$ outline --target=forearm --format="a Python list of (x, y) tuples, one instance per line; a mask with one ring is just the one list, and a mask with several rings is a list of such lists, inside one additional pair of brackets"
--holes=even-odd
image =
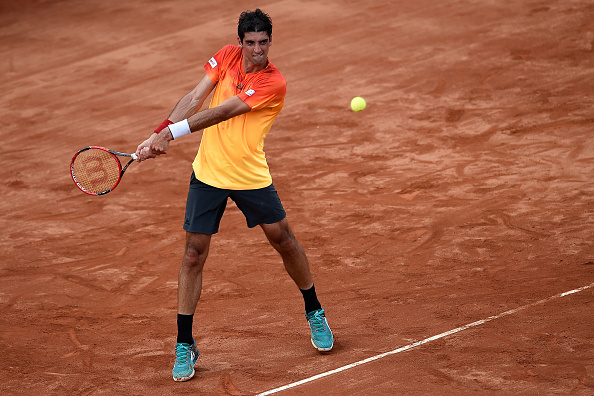
[(193, 90), (181, 98), (174, 108), (169, 117), (170, 121), (177, 122), (188, 118), (199, 110), (215, 85), (209, 78), (208, 76), (205, 76)]
[(215, 107), (203, 110), (164, 129), (164, 137), (170, 140), (197, 131), (204, 129), (242, 114), (249, 112), (252, 108), (236, 96), (226, 100), (222, 103)]
[(204, 98), (197, 98), (190, 92), (180, 99), (172, 111), (168, 119), (174, 122), (177, 122), (190, 117), (192, 115), (201, 107), (204, 101)]
[(220, 108), (212, 108), (206, 109), (195, 114), (188, 118), (188, 122), (191, 130), (193, 132), (201, 130), (217, 124), (230, 118), (232, 118), (227, 114)]
[(174, 125), (171, 125), (163, 129), (163, 131), (159, 134), (159, 138), (168, 142), (178, 137), (194, 132), (202, 130), (226, 120), (232, 117), (225, 110), (219, 107), (216, 107), (203, 110), (186, 119), (184, 119)]
[[(169, 143), (173, 138), (171, 131), (167, 126), (187, 119), (197, 112), (216, 85), (208, 76), (204, 76), (203, 78), (193, 90), (181, 98), (176, 105), (170, 115), (154, 132), (150, 137), (138, 146), (136, 152), (139, 162), (166, 153), (168, 149)], [(195, 130), (200, 130), (197, 126)]]

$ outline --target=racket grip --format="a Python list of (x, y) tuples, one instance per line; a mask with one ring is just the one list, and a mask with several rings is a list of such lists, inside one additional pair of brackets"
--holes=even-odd
[(138, 157), (137, 156), (134, 152), (133, 154), (132, 152), (131, 157), (133, 160), (137, 160)]

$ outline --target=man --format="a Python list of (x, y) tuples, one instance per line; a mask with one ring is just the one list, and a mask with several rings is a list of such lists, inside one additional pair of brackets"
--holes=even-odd
[[(178, 304), (176, 357), (172, 373), (175, 381), (187, 381), (195, 375), (194, 365), (199, 355), (192, 333), (193, 316), (201, 293), (203, 267), (208, 254), (211, 236), (218, 232), (219, 223), (225, 209), (228, 196), (245, 215), (248, 227), (260, 226), (272, 246), (280, 253), (286, 270), (301, 291), (304, 299), (306, 315), (311, 331), (311, 343), (321, 352), (332, 350), (334, 338), (316, 294), (306, 255), (289, 227), (285, 212), (272, 182), (263, 148), (263, 142), (274, 120), (282, 108), (286, 91), (286, 81), (279, 71), (267, 58), (272, 41), (272, 23), (268, 15), (258, 9), (241, 13), (238, 23), (238, 45), (226, 45), (205, 64), (206, 75), (191, 92), (180, 99), (168, 119), (163, 122), (148, 139), (137, 147), (139, 162), (168, 152), (170, 141), (195, 131), (204, 130), (200, 146), (195, 160), (188, 194), (184, 227), (186, 231), (186, 246), (178, 281)], [(213, 89), (210, 108), (196, 113)]]

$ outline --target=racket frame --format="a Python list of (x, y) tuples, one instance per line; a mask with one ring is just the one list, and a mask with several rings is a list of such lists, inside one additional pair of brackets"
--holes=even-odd
[[(97, 196), (104, 195), (114, 190), (119, 184), (121, 180), (124, 173), (130, 164), (137, 159), (136, 154), (124, 153), (108, 149), (104, 147), (100, 146), (89, 146), (79, 150), (73, 157), (71, 161), (70, 170), (71, 176), (73, 181), (78, 188), (83, 192), (90, 195)], [(97, 149), (105, 151), (109, 153), (115, 159), (119, 169), (119, 174), (118, 178), (116, 182), (110, 189), (97, 193), (86, 190), (78, 181), (76, 178), (74, 170), (74, 164), (75, 160), (79, 154), (90, 149)], [(132, 157), (126, 164), (123, 168), (120, 160), (117, 156)]]

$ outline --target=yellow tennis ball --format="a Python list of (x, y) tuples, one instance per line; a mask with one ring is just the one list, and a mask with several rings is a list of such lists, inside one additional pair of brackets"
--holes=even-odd
[(351, 109), (356, 112), (358, 112), (364, 110), (366, 107), (366, 101), (361, 97), (356, 97), (351, 100)]

